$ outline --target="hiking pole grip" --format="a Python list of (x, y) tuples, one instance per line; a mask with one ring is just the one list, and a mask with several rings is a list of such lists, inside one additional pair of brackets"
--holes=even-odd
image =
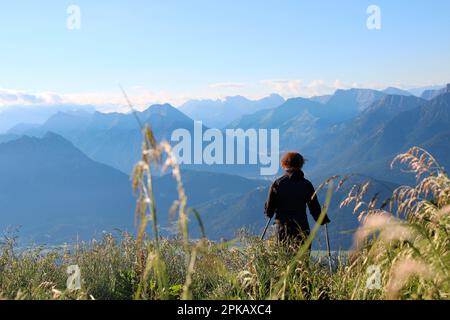
[(263, 241), (269, 226), (271, 222), (272, 218), (269, 218), (262, 234), (260, 240)]
[(325, 232), (326, 242), (327, 246), (328, 258), (330, 273), (332, 272), (331, 252), (329, 238), (329, 236), (327, 224), (325, 224)]

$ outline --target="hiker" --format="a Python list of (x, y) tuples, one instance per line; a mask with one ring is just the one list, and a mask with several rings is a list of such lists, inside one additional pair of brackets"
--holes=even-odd
[[(306, 205), (308, 205), (310, 213), (317, 222), (321, 213), (321, 207), (312, 184), (309, 180), (305, 179), (302, 169), (305, 161), (302, 155), (296, 152), (288, 152), (281, 158), (281, 165), (285, 172), (285, 174), (274, 182), (270, 188), (267, 200), (265, 206), (265, 213), (268, 218), (275, 217), (275, 221), (277, 228), (277, 238), (279, 243), (293, 243), (296, 245), (301, 246), (309, 235), (310, 229), (306, 213)], [(329, 217), (325, 215), (322, 225), (326, 224), (330, 222)]]

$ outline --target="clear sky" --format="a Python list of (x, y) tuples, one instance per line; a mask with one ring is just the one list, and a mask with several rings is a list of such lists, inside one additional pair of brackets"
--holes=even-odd
[[(378, 88), (394, 85), (405, 88), (450, 82), (450, 0), (345, 0), (341, 1), (261, 0), (120, 0), (47, 0), (33, 1), (0, 1), (0, 104), (6, 105), (5, 99), (14, 100), (13, 96), (29, 94), (49, 100), (56, 98), (81, 103), (115, 104), (121, 99), (118, 83), (122, 84), (139, 103), (168, 101), (177, 104), (189, 98), (212, 98), (232, 94), (239, 94), (256, 97), (275, 92), (287, 96), (324, 94), (340, 87), (360, 86)], [(381, 11), (381, 30), (369, 30), (366, 25), (368, 5), (378, 5)], [(79, 6), (81, 14), (80, 30), (68, 30), (67, 25), (67, 8), (73, 4)]]

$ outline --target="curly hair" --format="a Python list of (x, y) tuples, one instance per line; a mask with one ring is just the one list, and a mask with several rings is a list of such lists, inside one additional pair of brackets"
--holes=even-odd
[(282, 157), (281, 161), (281, 165), (283, 169), (288, 171), (291, 170), (301, 170), (305, 162), (305, 160), (303, 156), (297, 152), (288, 152)]

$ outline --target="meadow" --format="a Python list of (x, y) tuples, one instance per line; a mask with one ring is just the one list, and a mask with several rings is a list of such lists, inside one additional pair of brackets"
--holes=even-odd
[[(315, 299), (448, 299), (450, 290), (450, 252), (449, 248), (450, 210), (450, 178), (426, 150), (415, 147), (393, 159), (393, 163), (398, 163), (417, 176), (417, 186), (403, 186), (394, 191), (388, 206), (381, 205), (375, 195), (366, 202), (369, 183), (354, 186), (341, 206), (352, 206), (361, 223), (354, 235), (354, 245), (351, 252), (333, 253), (333, 270), (329, 271), (327, 257), (322, 253), (313, 253), (314, 259), (310, 258), (307, 248), (319, 231), (319, 225), (315, 226), (305, 244), (300, 248), (277, 245), (272, 235), (265, 242), (243, 231), (234, 241), (219, 243), (204, 238), (193, 241), (189, 236), (189, 220), (195, 221), (203, 228), (201, 218), (195, 210), (188, 207), (180, 169), (168, 142), (157, 143), (150, 129), (145, 127), (141, 159), (134, 169), (132, 185), (137, 197), (135, 217), (137, 228), (136, 235), (122, 234), (116, 237), (109, 233), (101, 240), (54, 248), (36, 247), (25, 250), (17, 250), (15, 237), (5, 237), (0, 246), (0, 299), (251, 299), (289, 299), (294, 300)], [(170, 170), (177, 183), (178, 198), (170, 210), (178, 231), (177, 236), (170, 239), (159, 237), (157, 206), (153, 198), (152, 170)], [(328, 190), (320, 221), (325, 215), (334, 191), (346, 183), (346, 177), (332, 177), (321, 186)], [(66, 289), (69, 265), (79, 265), (81, 272), (81, 289)]]

